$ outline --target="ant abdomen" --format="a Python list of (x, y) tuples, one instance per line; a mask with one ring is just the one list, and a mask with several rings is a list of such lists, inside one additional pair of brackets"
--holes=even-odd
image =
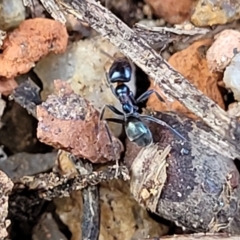
[(135, 143), (140, 147), (145, 147), (150, 145), (151, 143), (152, 145), (153, 139), (152, 134), (150, 130), (140, 119), (134, 118), (130, 118), (125, 125), (125, 131), (127, 136), (129, 140)]
[(109, 80), (111, 83), (122, 82), (128, 82), (131, 80), (132, 72), (132, 68), (129, 62), (125, 60), (121, 59), (118, 60), (114, 62), (109, 70), (108, 77), (109, 75)]

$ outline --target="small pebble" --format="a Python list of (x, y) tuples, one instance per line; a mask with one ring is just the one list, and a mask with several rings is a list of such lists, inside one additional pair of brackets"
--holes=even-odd
[(240, 101), (240, 81), (239, 77), (240, 73), (240, 54), (237, 54), (232, 60), (229, 66), (225, 69), (223, 80), (227, 88), (231, 89), (234, 95), (234, 99), (238, 101)]

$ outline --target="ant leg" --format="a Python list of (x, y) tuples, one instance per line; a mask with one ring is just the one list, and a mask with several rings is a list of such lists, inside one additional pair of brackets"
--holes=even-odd
[(115, 89), (111, 83), (108, 77), (108, 74), (107, 73), (105, 74), (106, 76), (108, 87), (110, 87), (111, 90), (115, 97), (118, 98), (117, 93), (116, 95)]
[[(113, 106), (111, 105), (104, 105), (101, 110), (99, 118), (99, 122), (98, 125), (99, 125), (101, 120), (103, 120), (104, 115), (106, 107), (110, 109), (113, 112), (118, 115), (124, 116), (125, 115)], [(108, 118), (104, 120), (108, 121), (112, 121), (113, 122), (115, 120), (124, 121), (119, 119), (114, 119)], [(107, 131), (111, 142), (112, 142), (111, 139), (110, 132), (108, 126), (104, 123), (106, 125), (104, 126), (108, 128)], [(123, 123), (122, 121), (121, 123)]]
[[(104, 105), (101, 110), (99, 118), (99, 122), (98, 125), (99, 125), (101, 120), (103, 120), (104, 115), (106, 107), (108, 108), (113, 112), (118, 115), (124, 116), (124, 114), (118, 110), (118, 109), (111, 105)], [(106, 119), (106, 121), (110, 121), (117, 120), (119, 119)], [(107, 130), (109, 134), (108, 134), (110, 137), (109, 129), (107, 126), (108, 129)], [(106, 127), (106, 124), (105, 125)]]
[(147, 100), (150, 96), (151, 94), (155, 93), (158, 98), (161, 102), (165, 102), (163, 98), (162, 98), (158, 92), (152, 89), (149, 90), (144, 93), (139, 97), (138, 98), (136, 101), (136, 103), (137, 103)]
[[(119, 115), (123, 115), (123, 113), (121, 112), (113, 106), (111, 105), (104, 105), (101, 111), (99, 119), (101, 121), (103, 118), (105, 111), (105, 110), (107, 106), (110, 110)], [(113, 122), (115, 120), (121, 120), (119, 119), (105, 119), (103, 122), (106, 129), (109, 140), (111, 144), (111, 146), (113, 146), (113, 143), (109, 128), (106, 122), (107, 121), (111, 121)], [(115, 166), (116, 170), (115, 174), (115, 178), (117, 178), (119, 171), (119, 160), (116, 158), (115, 149), (112, 147), (113, 155), (114, 156), (115, 156), (116, 165)], [(100, 124), (100, 123), (101, 122), (97, 123)], [(121, 124), (123, 123), (122, 121)]]
[(151, 121), (155, 122), (170, 129), (171, 130), (182, 139), (185, 140), (186, 140), (178, 131), (174, 129), (169, 125), (165, 122), (161, 120), (151, 116), (145, 115), (140, 115), (140, 118)]
[(112, 118), (107, 118), (104, 120), (111, 122), (120, 123), (118, 124), (123, 124), (124, 126), (124, 120)]
[(109, 118), (105, 118), (107, 119), (104, 119), (104, 123), (107, 131), (108, 136), (110, 140), (111, 144), (113, 143), (109, 128), (107, 124), (106, 125), (107, 120), (109, 122), (113, 122), (121, 124), (124, 124), (124, 121), (120, 119)]
[(114, 106), (110, 105), (104, 105), (101, 110), (100, 115), (100, 120), (102, 120), (105, 112), (106, 106), (108, 108), (113, 112), (118, 115), (124, 116), (124, 114), (116, 108)]
[(116, 163), (114, 166), (116, 168), (115, 177), (117, 180), (119, 169), (119, 161), (116, 156), (114, 147), (113, 146), (113, 142), (110, 132), (109, 128), (106, 122), (106, 120), (103, 121), (108, 137), (112, 147), (111, 150), (112, 148), (112, 152), (115, 159), (114, 159)]
[[(109, 128), (107, 124), (106, 125), (106, 121), (113, 122), (121, 124), (124, 124), (124, 121), (120, 119), (108, 118), (106, 118), (104, 122), (106, 130), (107, 130), (107, 133), (112, 146), (113, 146), (113, 143)], [(115, 156), (116, 165), (114, 165), (114, 168), (116, 168), (115, 177), (117, 179), (119, 171), (119, 161), (116, 157), (114, 149), (112, 147), (113, 151), (113, 152)]]
[(134, 104), (135, 106), (137, 103), (137, 102), (132, 91), (130, 91), (129, 96), (131, 100)]
[(113, 60), (115, 60), (115, 58), (109, 54), (101, 48), (100, 51), (100, 52), (109, 58)]

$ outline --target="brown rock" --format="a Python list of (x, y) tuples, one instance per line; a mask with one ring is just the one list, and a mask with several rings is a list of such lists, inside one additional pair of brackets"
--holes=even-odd
[(169, 227), (158, 222), (149, 217), (148, 212), (139, 205), (133, 198), (129, 188), (129, 184), (130, 183), (118, 180), (114, 180), (107, 183), (101, 183), (100, 187), (101, 219), (100, 232), (99, 236), (99, 240), (130, 239), (134, 240), (139, 239), (143, 239), (148, 236), (150, 239), (157, 236), (160, 237), (167, 234)]
[(82, 195), (82, 191), (73, 191), (70, 197), (56, 198), (55, 197), (54, 202), (56, 206), (56, 212), (64, 224), (67, 225), (72, 235), (70, 240), (76, 240), (81, 239), (82, 234), (81, 223), (83, 208)]
[(235, 54), (234, 49), (238, 52), (240, 51), (240, 32), (235, 30), (232, 30), (228, 29), (230, 30), (225, 30), (220, 33), (215, 37), (216, 39), (212, 46), (208, 49), (206, 57), (209, 65), (209, 67), (212, 71), (216, 71), (223, 72), (224, 70), (228, 65), (231, 61)]
[(18, 85), (14, 78), (7, 79), (3, 78), (1, 78), (0, 81), (0, 94), (3, 94), (1, 95), (7, 96), (12, 93), (12, 92)]
[[(126, 142), (126, 150), (124, 160), (130, 168), (131, 175), (130, 188), (132, 194), (141, 206), (159, 215), (164, 218), (174, 222), (177, 226), (182, 227), (186, 230), (197, 232), (227, 232), (231, 234), (240, 234), (239, 221), (240, 218), (238, 200), (240, 195), (240, 184), (238, 171), (232, 160), (224, 156), (214, 147), (214, 143), (209, 141), (204, 141), (207, 139), (199, 129), (203, 129), (207, 132), (210, 132), (210, 128), (201, 121), (194, 121), (180, 114), (164, 113), (157, 113), (154, 116), (174, 127), (187, 141), (180, 141), (172, 131), (165, 127), (153, 122), (148, 124), (153, 136), (153, 140), (154, 144), (145, 148), (141, 148), (128, 140)], [(219, 143), (216, 138), (215, 144)]]
[(36, 174), (49, 171), (54, 167), (55, 160), (57, 156), (55, 152), (46, 153), (40, 154), (42, 153), (36, 154), (28, 153), (24, 152), (20, 152), (20, 153), (15, 154), (8, 157), (6, 161), (0, 161), (0, 169), (4, 170), (4, 171), (11, 179), (14, 182), (18, 181), (21, 177), (28, 176), (36, 175)]
[(67, 46), (68, 36), (67, 31), (65, 26), (60, 23), (60, 22), (48, 19), (35, 18), (24, 21), (17, 29), (10, 33), (4, 41), (2, 48), (4, 52), (0, 56), (0, 63), (1, 67), (0, 72), (0, 76), (3, 76), (7, 78), (11, 78), (29, 71), (41, 57), (46, 56), (49, 52), (60, 53), (64, 52)]
[(50, 149), (50, 147), (46, 146), (37, 140), (36, 134), (37, 120), (30, 115), (27, 111), (16, 102), (13, 101), (8, 103), (3, 115), (1, 119), (2, 125), (0, 132), (0, 144), (6, 147), (11, 153), (28, 152), (32, 153), (37, 152), (39, 153)]
[(182, 1), (174, 0), (170, 0), (166, 1), (162, 0), (144, 0), (153, 8), (153, 12), (159, 17), (161, 17), (165, 20), (172, 24), (179, 24), (190, 18), (191, 13), (192, 9), (195, 5), (196, 0), (180, 0)]
[[(217, 82), (221, 75), (217, 73), (213, 73), (209, 70), (207, 61), (204, 54), (201, 49), (203, 49), (211, 44), (212, 40), (207, 39), (195, 43), (186, 49), (175, 54), (169, 59), (169, 63), (178, 71), (206, 95), (216, 102), (217, 102), (219, 106), (225, 109), (224, 102), (220, 92), (217, 85)], [(172, 102), (168, 102), (165, 104), (159, 101), (157, 97), (153, 94), (149, 99), (148, 104), (149, 107), (156, 111), (165, 111), (170, 110), (182, 112), (187, 113), (193, 117), (195, 116), (191, 113), (190, 113), (188, 109), (176, 100)], [(150, 88), (155, 88), (162, 95), (160, 88), (152, 85)]]
[(38, 138), (43, 142), (56, 148), (59, 148), (70, 152), (77, 157), (82, 157), (96, 163), (104, 162), (120, 159), (120, 153), (124, 150), (121, 142), (113, 136), (111, 136), (112, 140), (110, 140), (109, 135), (103, 122), (99, 120), (99, 112), (87, 100), (72, 92), (69, 86), (66, 82), (62, 82), (59, 80), (55, 81), (55, 85), (58, 89), (58, 95), (50, 95), (47, 100), (40, 105), (37, 106), (37, 117), (39, 121), (37, 132)]
[(199, 0), (196, 7), (191, 19), (195, 26), (203, 27), (206, 26), (210, 26), (218, 24), (224, 24), (239, 19), (240, 9), (240, 2), (238, 1), (222, 0)]
[[(82, 239), (82, 233), (81, 224), (83, 208), (82, 191), (72, 191), (69, 197), (64, 197), (56, 198), (54, 199), (54, 203), (56, 207), (56, 212), (64, 224), (67, 225), (72, 234), (71, 239), (72, 240)], [(57, 166), (58, 170), (61, 175), (75, 176), (79, 174), (73, 162), (69, 157), (69, 153), (65, 151), (60, 150), (58, 151)]]
[(12, 190), (13, 186), (13, 184), (12, 182), (7, 176), (4, 172), (0, 171), (0, 239), (4, 239), (8, 236), (7, 229), (7, 228), (10, 224), (10, 220), (8, 220), (6, 219), (8, 214), (8, 196)]
[(61, 175), (65, 175), (74, 176), (78, 174), (78, 173), (74, 164), (72, 160), (71, 160), (68, 152), (61, 150), (60, 151), (59, 149), (56, 163), (57, 169), (57, 170)]
[(63, 233), (60, 230), (56, 221), (52, 215), (52, 213), (45, 212), (41, 217), (39, 221), (35, 227), (33, 228), (32, 235), (32, 239), (35, 240), (50, 239), (56, 239), (67, 240), (67, 239)]

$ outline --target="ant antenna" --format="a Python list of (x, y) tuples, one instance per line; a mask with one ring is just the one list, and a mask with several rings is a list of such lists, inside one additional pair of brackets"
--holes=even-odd
[(117, 60), (116, 59), (102, 49), (100, 49), (100, 52), (106, 56), (113, 60)]
[(105, 127), (110, 143), (111, 143), (111, 147), (112, 153), (114, 157), (114, 159), (116, 163), (116, 165), (113, 165), (116, 167), (115, 178), (117, 179), (119, 172), (120, 165), (119, 164), (119, 158), (118, 160), (116, 154), (115, 149), (113, 143), (112, 137), (110, 131), (109, 127), (106, 121), (107, 120), (103, 120), (103, 116), (105, 111), (106, 106), (103, 106), (102, 110), (101, 108), (100, 116), (98, 124), (99, 127), (100, 125), (100, 121), (102, 121)]
[[(119, 57), (114, 57), (109, 54), (106, 52), (105, 52), (101, 47), (100, 52), (114, 61), (116, 61), (118, 58)], [(134, 67), (134, 65), (132, 61), (130, 60), (132, 59), (130, 59), (124, 55), (125, 56), (119, 58), (122, 58), (127, 58), (127, 59), (130, 64), (133, 69)]]
[(143, 119), (154, 122), (162, 126), (164, 126), (171, 130), (173, 132), (181, 138), (182, 140), (187, 141), (186, 138), (183, 137), (180, 133), (165, 122), (152, 116), (144, 115), (140, 115), (140, 118)]

